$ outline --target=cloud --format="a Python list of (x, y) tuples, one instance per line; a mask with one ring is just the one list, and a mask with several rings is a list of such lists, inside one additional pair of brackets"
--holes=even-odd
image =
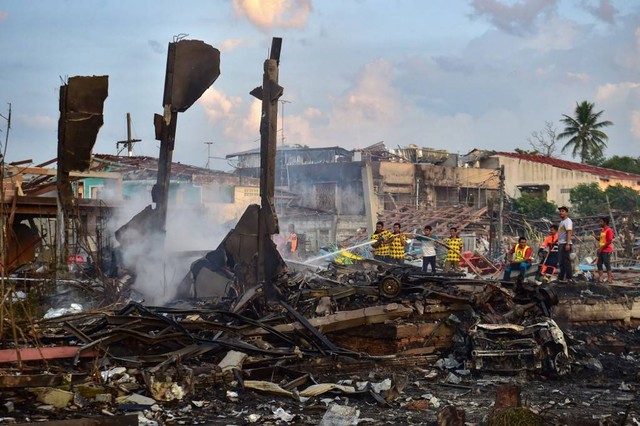
[(618, 12), (618, 10), (612, 5), (610, 0), (599, 0), (597, 6), (592, 5), (588, 0), (582, 0), (580, 3), (588, 12), (597, 18), (601, 20), (610, 24), (615, 24), (615, 17)]
[(242, 99), (238, 97), (231, 97), (212, 87), (210, 87), (205, 92), (199, 101), (204, 107), (207, 115), (210, 119), (215, 121), (235, 113), (242, 103)]
[(247, 44), (247, 40), (237, 39), (226, 39), (219, 43), (219, 48), (221, 52), (230, 52), (236, 49), (237, 48)]
[(344, 95), (333, 102), (335, 119), (341, 120), (347, 116), (349, 121), (354, 120), (363, 124), (367, 122), (379, 124), (388, 123), (396, 118), (401, 108), (401, 102), (399, 93), (392, 85), (394, 75), (392, 63), (384, 59), (379, 59), (364, 66), (353, 87)]
[(556, 50), (567, 50), (575, 47), (576, 43), (582, 39), (588, 30), (586, 26), (580, 25), (573, 21), (554, 16), (544, 20), (538, 24), (538, 29), (537, 33), (530, 36), (529, 38), (523, 39), (523, 47), (532, 48), (541, 52), (548, 52)]
[(588, 73), (580, 73), (566, 72), (566, 77), (570, 80), (577, 81), (583, 83), (587, 83), (590, 79), (590, 77)]
[(437, 65), (443, 70), (449, 72), (457, 72), (461, 73), (466, 74), (473, 72), (473, 65), (466, 61), (460, 58), (452, 56), (438, 56), (433, 58)]
[(511, 5), (506, 4), (498, 0), (472, 0), (471, 5), (474, 10), (473, 16), (484, 17), (497, 28), (507, 33), (515, 35), (521, 35), (532, 33), (536, 23), (541, 15), (549, 17), (554, 10), (559, 0), (526, 0), (518, 1)]
[(8, 15), (8, 13), (4, 11), (0, 11), (0, 22), (5, 21), (7, 19)]
[(225, 143), (229, 145), (228, 148), (234, 152), (255, 147), (251, 141), (255, 140), (256, 136), (259, 137), (259, 126), (261, 114), (261, 102), (257, 99), (247, 106), (240, 97), (229, 96), (212, 87), (207, 89), (198, 102), (203, 107), (211, 125), (220, 128), (224, 137)]
[(640, 100), (640, 83), (632, 82), (625, 82), (623, 83), (609, 83), (598, 87), (595, 98), (597, 102), (617, 103), (622, 102), (630, 97), (634, 97), (638, 100)]
[(640, 140), (640, 111), (636, 110), (632, 111), (631, 112), (631, 131), (633, 135), (634, 135), (636, 139)]
[(275, 28), (301, 28), (305, 26), (312, 9), (311, 0), (272, 0), (268, 1), (258, 0), (233, 0), (233, 6), (237, 15), (246, 17), (252, 23), (263, 30), (267, 30)]
[[(609, 133), (610, 140), (616, 140), (623, 149), (621, 151), (625, 155), (629, 155), (629, 150), (632, 146), (629, 139), (640, 140), (640, 110), (637, 109), (640, 104), (640, 83), (636, 82), (623, 82), (621, 83), (609, 83), (598, 87), (595, 96), (595, 100), (601, 107), (605, 108), (606, 114), (606, 119), (613, 121), (614, 125)], [(597, 110), (602, 109), (598, 106)]]
[(23, 125), (30, 128), (37, 129), (42, 129), (46, 130), (57, 129), (59, 119), (44, 115), (22, 115), (18, 117), (18, 121)]

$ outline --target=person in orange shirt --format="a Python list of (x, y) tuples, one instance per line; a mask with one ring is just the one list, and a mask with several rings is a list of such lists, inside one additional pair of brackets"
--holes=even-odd
[(541, 258), (540, 266), (536, 275), (536, 280), (540, 279), (542, 275), (551, 275), (557, 266), (558, 258), (558, 234), (557, 236), (558, 229), (557, 225), (550, 225), (550, 235), (546, 237), (540, 247), (539, 254)]
[(527, 270), (532, 262), (532, 249), (528, 246), (524, 237), (520, 237), (518, 243), (511, 249), (509, 253), (512, 260), (509, 263), (505, 268), (503, 280), (509, 282), (512, 269), (517, 268), (520, 270), (520, 277), (524, 279)]
[(290, 224), (288, 227), (289, 234), (286, 241), (286, 255), (296, 259), (298, 256), (297, 250), (298, 246), (298, 237), (296, 231), (295, 233), (295, 228), (294, 224)]

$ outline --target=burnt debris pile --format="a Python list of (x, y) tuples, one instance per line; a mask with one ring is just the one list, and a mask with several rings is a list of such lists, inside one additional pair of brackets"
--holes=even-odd
[[(456, 403), (456, 395), (468, 395), (474, 389), (480, 402), (492, 398), (499, 384), (554, 379), (556, 389), (570, 381), (604, 376), (610, 363), (626, 364), (636, 362), (637, 341), (625, 334), (627, 340), (586, 335), (589, 327), (630, 324), (637, 318), (628, 294), (612, 289), (604, 302), (595, 295), (564, 294), (564, 288), (519, 281), (512, 283), (462, 277), (458, 274), (423, 274), (418, 268), (393, 266), (375, 260), (348, 266), (333, 264), (322, 270), (288, 269), (269, 284), (260, 284), (240, 295), (232, 291), (220, 297), (177, 300), (164, 307), (149, 307), (130, 300), (116, 308), (51, 313), (38, 321), (15, 319), (19, 333), (7, 339), (0, 356), (5, 416), (21, 421), (109, 415), (117, 417), (122, 424), (139, 419), (131, 413), (162, 424), (188, 418), (239, 417), (244, 422), (261, 421), (284, 422), (332, 415), (368, 417), (373, 410), (418, 419), (435, 419), (445, 406)], [(627, 366), (625, 381), (616, 389), (624, 395), (634, 390), (637, 379)], [(625, 297), (628, 318), (623, 318), (622, 307), (613, 301)], [(482, 406), (471, 407), (466, 416), (480, 416)], [(597, 355), (602, 349), (613, 354), (605, 358)], [(569, 416), (569, 404), (558, 411)], [(573, 330), (568, 335), (558, 324)]]

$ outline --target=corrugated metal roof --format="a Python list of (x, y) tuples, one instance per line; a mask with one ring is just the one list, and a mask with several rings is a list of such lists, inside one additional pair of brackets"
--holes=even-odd
[(495, 152), (495, 155), (497, 155), (550, 165), (556, 167), (571, 170), (575, 170), (599, 176), (605, 178), (613, 178), (640, 181), (640, 175), (614, 170), (590, 165), (586, 164), (568, 161), (544, 156), (509, 152)]

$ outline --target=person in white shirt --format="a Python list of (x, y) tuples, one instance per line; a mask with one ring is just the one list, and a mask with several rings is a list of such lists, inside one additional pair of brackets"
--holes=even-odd
[(559, 266), (560, 270), (558, 276), (558, 283), (567, 283), (568, 281), (572, 281), (572, 276), (573, 272), (570, 255), (572, 250), (573, 222), (568, 216), (568, 209), (565, 205), (558, 208), (561, 220), (558, 229)]
[(417, 235), (416, 239), (421, 242), (422, 256), (423, 254), (422, 272), (428, 272), (428, 266), (431, 265), (431, 272), (435, 274), (436, 268), (436, 252), (435, 243), (431, 235), (432, 231), (432, 226), (426, 225), (423, 230), (424, 230), (424, 236)]

